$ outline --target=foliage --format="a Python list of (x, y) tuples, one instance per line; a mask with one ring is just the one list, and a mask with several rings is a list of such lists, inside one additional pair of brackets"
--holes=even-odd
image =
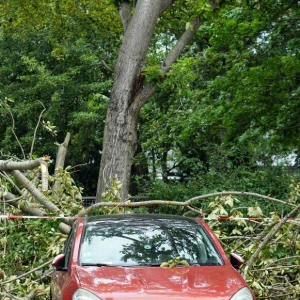
[[(59, 229), (60, 219), (51, 219), (16, 219), (10, 220), (4, 219), (0, 219), (0, 225), (1, 237), (0, 242), (1, 248), (1, 252), (0, 264), (6, 275), (3, 281), (12, 280), (9, 284), (0, 285), (0, 296), (7, 295), (27, 296), (31, 291), (35, 291), (36, 295), (36, 299), (44, 299), (49, 293), (49, 275), (51, 274), (52, 268), (48, 265), (31, 273), (27, 276), (18, 279), (18, 277), (27, 272), (46, 263), (61, 251), (66, 235), (61, 233)], [(45, 194), (49, 201), (58, 205), (61, 216), (72, 216), (83, 209), (82, 202), (82, 190), (76, 186), (68, 171), (70, 168), (63, 169), (58, 169), (55, 177), (49, 177), (51, 183), (55, 182), (59, 184), (55, 190), (48, 190)], [(5, 215), (22, 215), (19, 209), (8, 205), (4, 198), (6, 193), (14, 188), (11, 184), (14, 180), (8, 181), (1, 176), (0, 179), (0, 193), (1, 197), (0, 208), (1, 213)], [(36, 207), (37, 203), (30, 193), (23, 192), (23, 202), (29, 207), (33, 206)], [(41, 189), (40, 176), (38, 170), (28, 172), (27, 176)], [(47, 210), (41, 208), (47, 215), (51, 215)], [(4, 299), (12, 299), (8, 296)], [(10, 262), (14, 262), (13, 266)]]
[[(55, 221), (43, 219), (39, 220), (1, 220), (1, 249), (2, 247), (0, 263), (7, 276), (4, 280), (12, 279), (37, 267), (43, 264), (51, 259), (61, 251), (61, 246), (65, 240), (66, 236), (60, 233), (58, 229), (59, 221)], [(46, 266), (44, 268), (30, 274), (30, 275), (12, 282), (4, 286), (0, 286), (0, 292), (6, 292), (21, 297), (29, 294), (32, 290), (36, 289), (40, 290), (40, 299), (45, 299), (45, 294), (49, 293), (49, 276), (52, 267)]]
[[(298, 119), (299, 111), (299, 29), (296, 21), (299, 17), (298, 4), (294, 1), (224, 1), (217, 11), (212, 12), (207, 1), (183, 1), (176, 1), (159, 19), (143, 70), (147, 82), (158, 82), (159, 92), (143, 107), (139, 125), (139, 141), (143, 151), (142, 155), (148, 157), (144, 164), (161, 170), (164, 181), (172, 168), (166, 166), (166, 160), (175, 162), (177, 172), (193, 177), (201, 171), (213, 169), (223, 172), (228, 166), (244, 164), (251, 167), (258, 161), (267, 167), (271, 164), (273, 155), (285, 156), (293, 151), (297, 156), (299, 149)], [(38, 156), (48, 154), (55, 159), (55, 141), (61, 141), (68, 130), (72, 135), (72, 143), (67, 160), (68, 165), (78, 166), (73, 175), (78, 185), (86, 187), (83, 192), (89, 195), (95, 194), (97, 171), (99, 165), (105, 115), (113, 81), (112, 73), (105, 65), (113, 67), (122, 38), (122, 29), (117, 10), (112, 1), (49, 1), (23, 1), (15, 0), (1, 3), (0, 62), (0, 99), (10, 99), (9, 106), (15, 120), (15, 131), (28, 154), (36, 121), (44, 106), (46, 110), (42, 119), (56, 126), (57, 136), (49, 138), (44, 129), (39, 128), (34, 152)], [(192, 20), (198, 14), (205, 20), (194, 41), (171, 68), (170, 72), (162, 79), (160, 66), (176, 42), (183, 29), (189, 27)], [(20, 149), (12, 134), (12, 120), (7, 108), (0, 112), (1, 149), (5, 155), (20, 156)], [(212, 157), (216, 152), (222, 155), (223, 166), (217, 157)], [(137, 1), (130, 1), (133, 9)]]
[[(199, 202), (194, 205), (199, 209), (197, 214), (195, 210), (187, 212), (181, 211), (181, 214), (192, 216), (201, 216), (205, 218), (220, 240), (228, 255), (233, 251), (244, 257), (246, 268), (241, 270), (258, 297), (286, 299), (286, 297), (294, 298), (299, 289), (299, 276), (298, 269), (300, 252), (299, 227), (299, 212), (290, 220), (283, 224), (272, 240), (262, 249), (258, 258), (254, 261), (253, 265), (247, 266), (247, 263), (263, 241), (283, 217), (282, 210), (275, 206), (276, 210), (270, 212), (266, 209), (267, 205), (263, 205), (258, 202), (252, 202), (254, 205), (241, 206), (241, 199), (230, 196), (222, 196), (209, 200), (205, 208)], [(8, 261), (15, 261), (14, 268), (4, 269), (7, 277), (11, 279), (15, 276), (43, 263), (60, 252), (65, 236), (58, 233), (58, 220), (2, 220), (2, 229), (3, 237), (0, 241), (3, 248), (1, 259), (1, 265), (8, 265)], [(1, 292), (9, 292), (20, 296), (25, 295), (33, 289), (37, 289), (44, 300), (49, 291), (48, 280), (46, 276), (50, 269), (46, 267), (41, 271), (30, 274), (30, 280), (26, 277), (8, 285), (2, 286), (0, 281)], [(299, 204), (300, 188), (299, 182), (292, 181), (287, 202), (289, 206)], [(118, 193), (119, 180), (112, 180), (113, 184), (105, 196), (107, 201), (113, 201)], [(162, 267), (174, 267), (178, 264), (186, 264), (176, 257), (175, 259), (164, 263)], [(73, 211), (71, 207), (73, 204), (77, 205), (74, 196), (69, 199), (70, 207), (64, 207), (64, 211), (68, 213)], [(61, 180), (61, 184), (67, 183), (63, 190), (68, 190), (68, 174), (66, 170), (61, 176), (66, 176), (65, 180)], [(156, 212), (165, 212), (164, 208), (160, 207)], [(78, 193), (78, 188), (74, 187), (74, 193)], [(108, 213), (121, 213), (115, 210)], [(223, 221), (218, 217), (227, 218)], [(286, 204), (285, 210), (289, 210)], [(9, 210), (14, 213), (18, 212)]]
[[(274, 166), (274, 155), (285, 157), (293, 152), (299, 158), (299, 85), (300, 58), (299, 53), (299, 2), (287, 0), (277, 1), (271, 0), (223, 1), (220, 9), (212, 12), (206, 1), (177, 0), (159, 19), (143, 68), (144, 83), (158, 83), (159, 91), (142, 109), (138, 127), (141, 152), (135, 161), (151, 171), (138, 178), (138, 190), (149, 198), (182, 201), (197, 195), (226, 190), (252, 191), (296, 203), (299, 198), (299, 185), (296, 180), (291, 187), (293, 194), (289, 195), (290, 166)], [(115, 5), (120, 5), (120, 1), (61, 1), (14, 0), (0, 2), (0, 137), (0, 158), (21, 157), (30, 152), (35, 158), (48, 153), (55, 160), (57, 144), (69, 130), (72, 136), (72, 146), (68, 152), (67, 163), (75, 168), (58, 171), (52, 182), (59, 182), (60, 186), (55, 193), (49, 191), (44, 195), (58, 206), (64, 215), (73, 215), (80, 210), (82, 189), (89, 195), (95, 193), (103, 138), (104, 120), (113, 82), (112, 70), (122, 39), (122, 26)], [(234, 250), (242, 254), (247, 262), (257, 247), (260, 241), (289, 209), (276, 203), (260, 202), (252, 198), (219, 198), (197, 202), (198, 211), (211, 217), (210, 223), (228, 251)], [(299, 276), (294, 266), (299, 265), (299, 246), (298, 223), (288, 221), (276, 236), (262, 251), (259, 258), (247, 273), (247, 279), (260, 297), (295, 298), (299, 293)], [(58, 220), (3, 220), (1, 226), (1, 268), (15, 262), (14, 268), (5, 271), (8, 278), (42, 264), (58, 252), (64, 237), (58, 233)], [(191, 20), (199, 14), (204, 21), (193, 42), (171, 69), (163, 79), (160, 67), (184, 29), (191, 29)], [(34, 272), (29, 279), (22, 279), (0, 288), (18, 296), (25, 296), (32, 287), (48, 292), (48, 277), (39, 281), (40, 275)], [(14, 190), (14, 180), (9, 184), (0, 176), (0, 207), (2, 212), (20, 214), (19, 209), (8, 207), (3, 200), (5, 194)], [(114, 177), (103, 196), (106, 201), (118, 201), (120, 182)], [(271, 217), (270, 221), (214, 221), (219, 214), (238, 217)], [(177, 207), (140, 207), (134, 211), (185, 214)], [(100, 213), (125, 212), (117, 207), (113, 209), (101, 208)], [(39, 183), (39, 172), (29, 172), (34, 180)], [(28, 205), (36, 204), (29, 194), (25, 201)], [(31, 153), (33, 134), (37, 128), (35, 146)], [(293, 177), (300, 176), (295, 163)], [(179, 180), (170, 179), (170, 172), (175, 173)], [(129, 1), (133, 10), (137, 1)], [(36, 124), (41, 115), (41, 127)]]
[[(207, 22), (202, 25), (195, 42), (172, 67), (165, 79), (160, 85), (161, 91), (143, 108), (140, 126), (140, 141), (143, 149), (149, 158), (148, 164), (160, 169), (165, 180), (172, 167), (164, 168), (166, 153), (176, 155), (168, 158), (176, 167), (177, 173), (188, 173), (189, 177), (204, 170), (209, 171), (213, 168), (219, 173), (233, 166), (244, 165), (254, 168), (258, 163), (268, 167), (273, 163), (275, 155), (285, 157), (293, 152), (297, 157), (299, 150), (299, 135), (298, 130), (299, 100), (299, 27), (294, 24), (299, 17), (299, 4), (290, 1), (268, 2), (271, 6), (267, 9), (267, 5), (258, 1), (232, 1), (226, 3), (212, 15), (213, 23)], [(170, 50), (162, 48), (153, 50), (157, 57), (162, 57)], [(163, 45), (173, 45), (172, 35), (162, 37)], [(223, 155), (215, 158), (215, 154)]]
[(121, 187), (122, 183), (119, 181), (117, 177), (112, 177), (111, 176), (109, 185), (107, 185), (106, 190), (102, 195), (103, 200), (106, 201), (118, 202), (122, 199), (120, 199), (120, 194), (119, 194)]
[[(299, 180), (299, 173), (290, 174), (285, 167), (281, 167), (261, 168), (262, 167), (250, 168), (241, 166), (229, 168), (226, 172), (213, 169), (206, 173), (199, 170), (198, 177), (188, 178), (182, 181), (178, 180), (170, 180), (166, 183), (161, 180), (149, 181), (141, 181), (144, 192), (149, 199), (163, 199), (177, 201), (184, 201), (198, 195), (202, 195), (215, 192), (230, 191), (238, 191), (253, 192), (281, 199), (289, 199), (289, 191), (288, 186), (292, 179)], [(262, 202), (258, 204), (260, 205), (266, 213), (283, 209), (275, 203)], [(161, 211), (167, 213), (182, 213), (178, 207), (164, 207), (159, 209), (154, 208), (154, 211)], [(240, 205), (244, 207), (253, 206), (258, 199), (248, 198), (242, 197)], [(202, 200), (198, 205), (205, 210), (208, 206), (211, 200)]]
[(188, 267), (189, 265), (187, 261), (185, 260), (181, 260), (180, 257), (176, 257), (176, 258), (170, 260), (166, 262), (161, 263), (160, 267), (171, 268), (173, 268), (177, 266), (178, 265), (183, 265)]
[(105, 192), (102, 193), (102, 198), (104, 202), (114, 202), (116, 203), (116, 207), (112, 208), (112, 209), (104, 207), (101, 207), (98, 213), (105, 214), (119, 213), (123, 213), (125, 212), (124, 208), (119, 208), (117, 204), (117, 203), (121, 201), (120, 191), (121, 189), (122, 184), (118, 179), (116, 176), (114, 176), (110, 178), (110, 182), (109, 183), (106, 187)]
[(69, 166), (64, 169), (60, 167), (56, 169), (56, 173), (54, 177), (50, 178), (50, 182), (55, 182), (56, 186), (54, 191), (49, 190), (46, 194), (52, 202), (57, 205), (60, 209), (62, 214), (64, 214), (68, 216), (72, 216), (79, 212), (82, 208), (82, 188), (77, 187), (75, 181), (71, 176), (70, 172), (72, 168)]
[(57, 136), (50, 138), (42, 128), (38, 128), (36, 143), (34, 151), (36, 156), (47, 154), (55, 159), (56, 153), (55, 141), (62, 141), (67, 131), (71, 133), (73, 147), (69, 150), (68, 164), (75, 166), (80, 164), (83, 171), (75, 173), (78, 182), (78, 177), (85, 178), (80, 182), (85, 182), (85, 189), (90, 193), (96, 188), (95, 171), (100, 163), (99, 149), (101, 149), (103, 129), (107, 103), (112, 82), (112, 73), (103, 65), (103, 61), (108, 65), (112, 65), (119, 45), (121, 29), (115, 8), (106, 1), (98, 2), (81, 3), (70, 1), (62, 3), (55, 1), (38, 1), (26, 3), (17, 1), (12, 1), (8, 3), (1, 3), (0, 58), (0, 99), (14, 99), (9, 105), (9, 109), (1, 110), (0, 131), (2, 138), (0, 145), (2, 152), (11, 156), (20, 156), (20, 149), (12, 134), (12, 121), (10, 113), (14, 116), (15, 131), (26, 153), (31, 145), (32, 135), (37, 120), (43, 108), (47, 109), (41, 118), (46, 125), (48, 121), (56, 126)]
[[(300, 279), (298, 270), (300, 253), (299, 218), (299, 210), (294, 218), (284, 223), (273, 239), (263, 248), (258, 257), (250, 267), (242, 268), (242, 271), (246, 277), (247, 282), (252, 286), (258, 299), (271, 298), (275, 297), (279, 299), (296, 299), (299, 292), (299, 281)], [(240, 207), (240, 201), (232, 197), (225, 197), (216, 199), (210, 203), (208, 213), (209, 224), (218, 236), (228, 254), (234, 252), (243, 256), (245, 262), (249, 261), (251, 257), (258, 247), (264, 240), (269, 232), (275, 227), (283, 216), (280, 211), (274, 211), (267, 214), (258, 205), (244, 208)], [(299, 183), (293, 181), (290, 187), (290, 192), (289, 203), (294, 204), (299, 203), (300, 188)], [(230, 218), (237, 219), (230, 221), (216, 221), (220, 215), (224, 215)], [(253, 220), (247, 221), (242, 218), (253, 218)]]
[[(11, 220), (1, 219), (0, 229), (2, 238), (0, 239), (1, 249), (1, 253), (0, 264), (6, 274), (6, 278), (3, 281), (16, 278), (21, 275), (39, 266), (52, 259), (56, 255), (60, 253), (63, 244), (66, 238), (65, 234), (60, 233), (59, 228), (60, 219), (47, 219), (15, 219)], [(36, 299), (44, 299), (49, 292), (49, 274), (51, 274), (52, 268), (46, 265), (43, 269), (40, 269), (23, 278), (17, 279), (8, 284), (2, 286), (0, 281), (0, 296), (2, 292), (20, 296), (19, 297), (28, 295), (32, 290), (36, 290), (39, 296)], [(57, 198), (48, 192), (49, 199), (56, 199), (61, 209), (61, 215), (72, 216), (83, 208), (81, 204), (81, 191), (75, 185), (68, 172), (65, 170), (55, 177), (61, 182), (61, 186), (56, 194), (60, 196)], [(21, 215), (19, 209), (8, 206), (5, 201), (1, 200), (0, 208), (2, 213), (6, 214)], [(1, 189), (4, 193), (5, 186), (4, 181), (1, 184)], [(27, 199), (29, 206), (32, 201), (29, 195)], [(14, 262), (13, 266), (10, 262)], [(10, 190), (10, 187), (5, 188)]]

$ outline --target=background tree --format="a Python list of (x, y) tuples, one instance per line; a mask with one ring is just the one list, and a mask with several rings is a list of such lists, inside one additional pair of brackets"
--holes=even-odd
[[(139, 157), (135, 158), (135, 165), (143, 163), (142, 172), (154, 166), (166, 182), (171, 168), (179, 174), (186, 174), (189, 179), (215, 172), (221, 177), (238, 166), (244, 166), (253, 172), (257, 167), (257, 161), (267, 166), (271, 165), (273, 155), (285, 156), (293, 151), (297, 155), (299, 147), (299, 129), (298, 125), (299, 99), (299, 43), (297, 21), (299, 14), (298, 3), (291, 1), (275, 2), (271, 0), (263, 3), (259, 1), (226, 1), (213, 11), (204, 1), (174, 1), (159, 17), (145, 56), (145, 64), (136, 72), (143, 75), (131, 81), (143, 88), (143, 93), (136, 92), (135, 103), (145, 96), (152, 97), (143, 104), (138, 122)], [(1, 98), (13, 99), (10, 105), (15, 119), (15, 130), (27, 154), (31, 143), (31, 132), (42, 109), (47, 108), (42, 117), (47, 129), (54, 125), (58, 141), (62, 141), (67, 131), (71, 132), (72, 137), (67, 162), (77, 167), (75, 177), (78, 184), (85, 187), (85, 193), (90, 195), (96, 192), (98, 167), (103, 140), (104, 122), (113, 84), (113, 69), (123, 37), (122, 32), (137, 9), (135, 2), (111, 1), (94, 2), (66, 1), (62, 4), (57, 1), (14, 1), (1, 3), (1, 90)], [(23, 156), (17, 141), (12, 140), (12, 121), (9, 112), (3, 109), (0, 115), (1, 148), (3, 155)], [(38, 157), (47, 154), (54, 158), (56, 154), (55, 138), (49, 138), (41, 126), (33, 153)], [(179, 53), (172, 57), (172, 51), (180, 37), (189, 34), (194, 35), (193, 41), (180, 53), (180, 60), (171, 63), (168, 58), (175, 59)], [(189, 29), (194, 28), (191, 22), (199, 17), (203, 22), (196, 34)]]
[[(284, 157), (292, 153), (299, 153), (299, 77), (299, 52), (295, 46), (299, 44), (298, 36), (293, 34), (288, 28), (298, 31), (293, 24), (299, 17), (299, 9), (296, 2), (284, 1), (277, 5), (273, 5), (271, 10), (266, 11), (266, 4), (244, 3), (227, 3), (215, 12), (214, 25), (203, 24), (196, 37), (197, 47), (192, 48), (194, 52), (189, 51), (171, 70), (161, 87), (165, 94), (145, 107), (145, 112), (141, 127), (141, 132), (148, 132), (144, 139), (142, 134), (142, 146), (147, 153), (156, 153), (157, 164), (165, 149), (163, 143), (167, 140), (169, 154), (173, 153), (172, 161), (176, 163), (178, 173), (191, 173), (192, 168), (197, 174), (216, 170), (218, 174), (233, 171), (232, 167), (243, 166), (257, 169), (257, 161), (267, 167), (273, 164), (275, 155)], [(151, 113), (153, 102), (164, 108), (163, 117)], [(288, 137), (293, 135), (293, 141)]]
[[(120, 27), (118, 27), (118, 16), (114, 6), (103, 2), (76, 3), (69, 1), (62, 3), (58, 1), (47, 2), (39, 1), (31, 1), (19, 3), (15, 1), (10, 3), (1, 3), (1, 66), (0, 75), (1, 79), (0, 98), (5, 98), (11, 99), (10, 108), (15, 120), (15, 131), (21, 142), (24, 152), (28, 154), (31, 144), (33, 128), (41, 111), (45, 108), (42, 120), (47, 126), (38, 128), (37, 137), (33, 154), (37, 156), (47, 154), (55, 159), (57, 146), (56, 141), (63, 141), (66, 131), (70, 132), (72, 137), (67, 160), (69, 164), (82, 166), (76, 174), (80, 186), (83, 181), (88, 194), (95, 194), (100, 158), (99, 151), (102, 145), (102, 139), (105, 115), (111, 84), (111, 71), (106, 67), (114, 61), (115, 49), (120, 42)], [(2, 109), (0, 121), (1, 143), (2, 155), (24, 157), (16, 140), (12, 138), (12, 121), (11, 116), (7, 109)], [(47, 135), (48, 124), (55, 127), (55, 133), (52, 129), (53, 137)]]

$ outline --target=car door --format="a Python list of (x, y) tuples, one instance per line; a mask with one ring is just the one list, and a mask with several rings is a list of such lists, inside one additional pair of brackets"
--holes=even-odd
[[(71, 257), (73, 252), (73, 248), (75, 237), (76, 228), (72, 228), (69, 234), (64, 246), (63, 253), (65, 255), (64, 266), (62, 270), (54, 270), (51, 281), (51, 300), (69, 300), (65, 298), (62, 296), (67, 294), (67, 293), (66, 289), (69, 284), (70, 281), (72, 281), (71, 277), (70, 266)], [(71, 294), (70, 296), (70, 300), (71, 300)]]

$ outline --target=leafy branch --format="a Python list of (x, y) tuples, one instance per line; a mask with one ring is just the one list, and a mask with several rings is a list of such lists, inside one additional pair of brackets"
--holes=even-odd
[[(182, 202), (176, 201), (159, 200), (155, 200), (135, 202), (130, 202), (130, 198), (125, 201), (117, 204), (114, 202), (100, 202), (96, 203), (81, 211), (76, 216), (84, 216), (92, 212), (100, 207), (106, 206), (109, 207), (113, 207), (117, 205), (119, 207), (126, 207), (130, 208), (135, 207), (155, 205), (171, 205), (185, 207), (195, 212), (195, 209), (191, 207), (192, 203), (197, 201), (215, 197), (224, 196), (233, 196), (231, 195), (240, 196), (252, 196), (282, 204), (293, 207), (296, 206), (292, 203), (256, 193), (247, 192), (233, 191), (226, 191), (220, 192), (211, 193), (194, 197)], [(196, 209), (196, 213), (200, 211)]]

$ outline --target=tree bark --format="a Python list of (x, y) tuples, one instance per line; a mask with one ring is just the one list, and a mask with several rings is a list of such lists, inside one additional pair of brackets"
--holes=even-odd
[(130, 105), (137, 92), (136, 88), (145, 60), (146, 53), (158, 18), (162, 10), (162, 4), (170, 1), (154, 0), (138, 0), (135, 11), (126, 30), (115, 67), (115, 78), (110, 103), (108, 108), (104, 133), (103, 150), (101, 160), (97, 190), (97, 202), (101, 202), (101, 195), (110, 184), (110, 178), (115, 175), (123, 183), (121, 194), (122, 199), (127, 199), (130, 180), (130, 173), (133, 157), (136, 149), (137, 137), (137, 122), (139, 110), (131, 109)]
[(71, 136), (69, 132), (68, 132), (63, 143), (59, 145), (58, 151), (57, 154), (55, 166), (55, 170), (60, 167), (63, 168), (64, 168), (65, 159), (67, 152), (68, 145), (70, 141)]
[(7, 201), (7, 203), (19, 209), (26, 214), (36, 216), (43, 216), (44, 214), (44, 213), (36, 204), (32, 203), (29, 204), (31, 205), (27, 205), (27, 203), (23, 203), (22, 199), (17, 198), (11, 193), (7, 192), (4, 197), (5, 201)]
[(60, 210), (56, 205), (51, 202), (34, 186), (20, 171), (16, 170), (15, 170), (10, 173), (24, 186), (24, 188), (27, 190), (35, 197), (37, 201), (50, 211), (56, 214), (59, 214)]

